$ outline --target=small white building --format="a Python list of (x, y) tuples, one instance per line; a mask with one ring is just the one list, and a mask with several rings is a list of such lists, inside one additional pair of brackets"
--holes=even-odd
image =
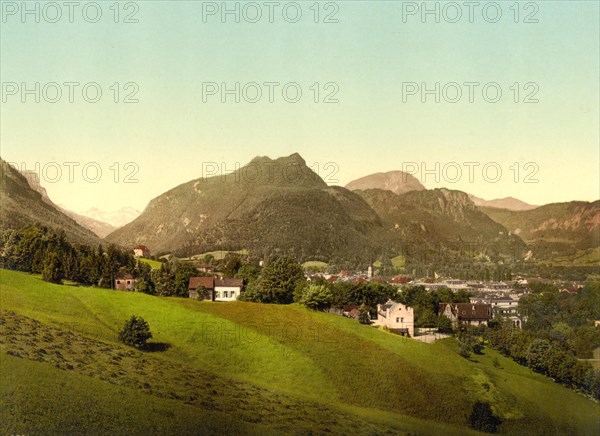
[(394, 333), (406, 335), (414, 338), (414, 309), (389, 299), (386, 303), (377, 307), (377, 318), (373, 321), (373, 325), (378, 326), (384, 326)]
[(149, 257), (151, 253), (148, 247), (140, 244), (141, 245), (136, 245), (133, 250), (135, 258), (136, 257)]
[[(200, 299), (212, 301), (235, 301), (241, 294), (243, 286), (243, 279), (239, 278), (198, 277), (191, 277), (189, 280), (188, 290), (189, 288), (189, 297), (195, 299), (201, 298)], [(204, 290), (204, 295), (198, 295), (197, 289), (201, 286)]]
[(215, 279), (214, 284), (214, 301), (235, 301), (241, 293), (241, 291), (243, 284), (243, 279), (239, 278), (225, 278), (221, 279)]

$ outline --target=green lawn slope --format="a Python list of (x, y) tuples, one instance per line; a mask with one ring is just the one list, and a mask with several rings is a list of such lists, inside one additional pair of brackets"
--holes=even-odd
[[(29, 392), (39, 387), (23, 378), (50, 380), (38, 386), (51, 397), (61, 391), (60, 382), (93, 388), (100, 383), (105, 391), (120, 389), (143, 401), (154, 401), (157, 417), (172, 409), (171, 420), (195, 408), (200, 413), (226, 413), (233, 431), (252, 432), (266, 429), (278, 433), (328, 432), (362, 434), (384, 433), (439, 434), (470, 434), (466, 421), (475, 400), (488, 401), (503, 420), (499, 434), (599, 434), (600, 407), (596, 403), (498, 355), (491, 349), (469, 361), (458, 356), (453, 338), (427, 345), (378, 330), (339, 316), (309, 311), (299, 306), (264, 305), (249, 303), (215, 303), (89, 288), (49, 284), (32, 275), (0, 269), (0, 306), (6, 339), (0, 345), (3, 354), (2, 367), (11, 371), (15, 358), (27, 363), (29, 370), (2, 377), (2, 403), (10, 410), (4, 429), (10, 432), (35, 432), (35, 428), (9, 426), (10, 422), (25, 423), (44, 411), (16, 406), (10, 399), (11, 388)], [(116, 343), (116, 328), (133, 313), (149, 321), (158, 352), (138, 352)], [(143, 429), (146, 417), (131, 399), (130, 429)], [(224, 424), (216, 414), (211, 430), (221, 431)], [(85, 401), (83, 389), (79, 389), (70, 401)], [(31, 338), (27, 331), (46, 332)], [(173, 402), (186, 406), (175, 411)], [(501, 366), (492, 365), (495, 357)], [(52, 421), (53, 412), (45, 418)]]

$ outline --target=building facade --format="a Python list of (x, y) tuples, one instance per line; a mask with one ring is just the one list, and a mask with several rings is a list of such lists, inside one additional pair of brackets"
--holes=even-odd
[(412, 337), (414, 336), (414, 309), (389, 299), (385, 304), (377, 306), (377, 318), (373, 321), (373, 325), (387, 327), (391, 332)]

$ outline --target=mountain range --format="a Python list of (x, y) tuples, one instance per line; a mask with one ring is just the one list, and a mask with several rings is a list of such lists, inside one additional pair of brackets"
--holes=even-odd
[[(405, 254), (410, 250), (462, 250), (468, 243), (477, 252), (489, 250), (492, 242), (496, 251), (505, 254), (513, 253), (515, 247), (525, 247), (524, 243), (478, 209), (464, 192), (445, 189), (426, 190), (412, 182), (420, 190), (407, 190), (396, 182), (403, 174), (389, 173), (379, 178), (401, 194), (382, 189), (351, 190), (340, 187), (330, 187), (308, 167), (300, 155), (293, 155), (273, 160), (267, 157), (257, 157), (247, 165), (228, 175), (197, 179), (181, 185), (153, 199), (137, 219), (109, 235), (107, 241), (123, 245), (145, 244), (155, 252), (172, 252), (187, 255), (220, 249), (247, 249), (261, 255), (285, 253), (304, 259), (363, 261), (376, 258), (384, 251), (390, 256)], [(371, 186), (363, 181), (353, 186)]]
[(495, 221), (501, 224), (524, 240), (532, 249), (538, 258), (550, 258), (573, 254), (580, 250), (589, 250), (600, 246), (600, 200), (592, 202), (574, 201), (573, 202), (548, 204), (531, 210), (518, 211), (486, 207), (480, 209)]
[(496, 208), (517, 211), (521, 211), (534, 209), (539, 206), (529, 204), (521, 200), (517, 199), (513, 197), (507, 197), (499, 199), (487, 200), (481, 198), (471, 194), (469, 194), (469, 198), (473, 201), (474, 204), (480, 207)]
[(195, 179), (178, 186), (151, 200), (143, 213), (129, 207), (108, 214), (94, 208), (80, 215), (57, 206), (52, 202), (34, 174), (22, 174), (2, 161), (1, 210), (1, 229), (18, 228), (37, 222), (64, 230), (70, 240), (95, 244), (101, 242), (97, 235), (107, 242), (129, 247), (139, 244), (148, 245), (154, 254), (169, 253), (186, 256), (217, 250), (246, 249), (258, 256), (289, 254), (302, 259), (361, 263), (400, 255), (430, 263), (436, 256), (452, 259), (467, 255), (499, 259), (510, 257), (520, 259), (529, 251), (527, 258), (542, 259), (594, 249), (600, 246), (600, 201), (559, 203), (536, 207), (510, 197), (488, 202), (463, 192), (444, 188), (428, 190), (417, 180), (397, 171), (366, 176), (343, 187), (329, 186), (308, 167), (300, 154), (279, 158), (257, 157), (243, 167), (227, 175)]

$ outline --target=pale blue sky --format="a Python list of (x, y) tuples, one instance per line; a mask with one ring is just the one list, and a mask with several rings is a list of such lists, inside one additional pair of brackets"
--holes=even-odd
[[(74, 183), (69, 183), (65, 166), (63, 177), (54, 184), (42, 181), (55, 201), (78, 211), (94, 206), (107, 210), (129, 205), (143, 209), (149, 200), (178, 184), (202, 176), (202, 162), (219, 162), (231, 169), (257, 155), (280, 156), (298, 152), (310, 163), (323, 168), (328, 161), (337, 163), (339, 185), (372, 172), (402, 169), (403, 163), (415, 162), (431, 168), (457, 161), (463, 168), (462, 177), (455, 183), (421, 178), (427, 187), (445, 186), (488, 198), (511, 196), (536, 204), (576, 199), (591, 200), (599, 198), (599, 2), (536, 1), (538, 23), (514, 23), (513, 1), (499, 2), (503, 15), (497, 23), (488, 23), (477, 9), (472, 24), (465, 15), (459, 23), (422, 22), (417, 14), (403, 22), (402, 8), (412, 2), (338, 2), (337, 23), (313, 23), (313, 1), (299, 3), (304, 14), (297, 24), (288, 23), (276, 9), (272, 25), (265, 16), (259, 23), (222, 23), (218, 15), (202, 20), (202, 9), (208, 2), (133, 1), (139, 8), (136, 24), (114, 23), (110, 1), (101, 3), (103, 15), (98, 23), (87, 23), (76, 9), (73, 24), (65, 17), (57, 23), (22, 21), (19, 15), (6, 15), (7, 4), (20, 3), (2, 1), (1, 46), (1, 80), (5, 83), (98, 82), (104, 92), (98, 104), (85, 103), (78, 87), (73, 104), (65, 96), (57, 103), (21, 101), (19, 95), (3, 95), (1, 119), (1, 157), (10, 162), (24, 162), (32, 170), (36, 162), (81, 162), (97, 162), (104, 171), (99, 183), (87, 183), (77, 169)], [(202, 103), (202, 83), (298, 82), (304, 91), (299, 103), (286, 103), (276, 91), (274, 104), (265, 97), (257, 103), (221, 103), (218, 95)], [(478, 86), (473, 104), (468, 102), (466, 91), (459, 103), (421, 101), (419, 94), (402, 101), (403, 82), (433, 83), (496, 82), (504, 93), (498, 104), (484, 102)], [(113, 103), (112, 83), (135, 82), (139, 87), (136, 104)], [(311, 84), (335, 82), (339, 87), (337, 104), (314, 103)], [(110, 165), (120, 162), (122, 180), (124, 163), (136, 162), (138, 184), (114, 183)], [(511, 87), (517, 81), (521, 87), (520, 100), (530, 91), (521, 89), (526, 82), (537, 83), (539, 104), (514, 103)], [(504, 173), (497, 183), (486, 182), (479, 169), (488, 162), (497, 162)], [(526, 162), (536, 162), (538, 183), (523, 183)], [(463, 162), (480, 162), (472, 183)], [(521, 169), (517, 184), (510, 168), (516, 161)], [(520, 2), (520, 21), (532, 10)], [(320, 2), (321, 18), (331, 8)]]

